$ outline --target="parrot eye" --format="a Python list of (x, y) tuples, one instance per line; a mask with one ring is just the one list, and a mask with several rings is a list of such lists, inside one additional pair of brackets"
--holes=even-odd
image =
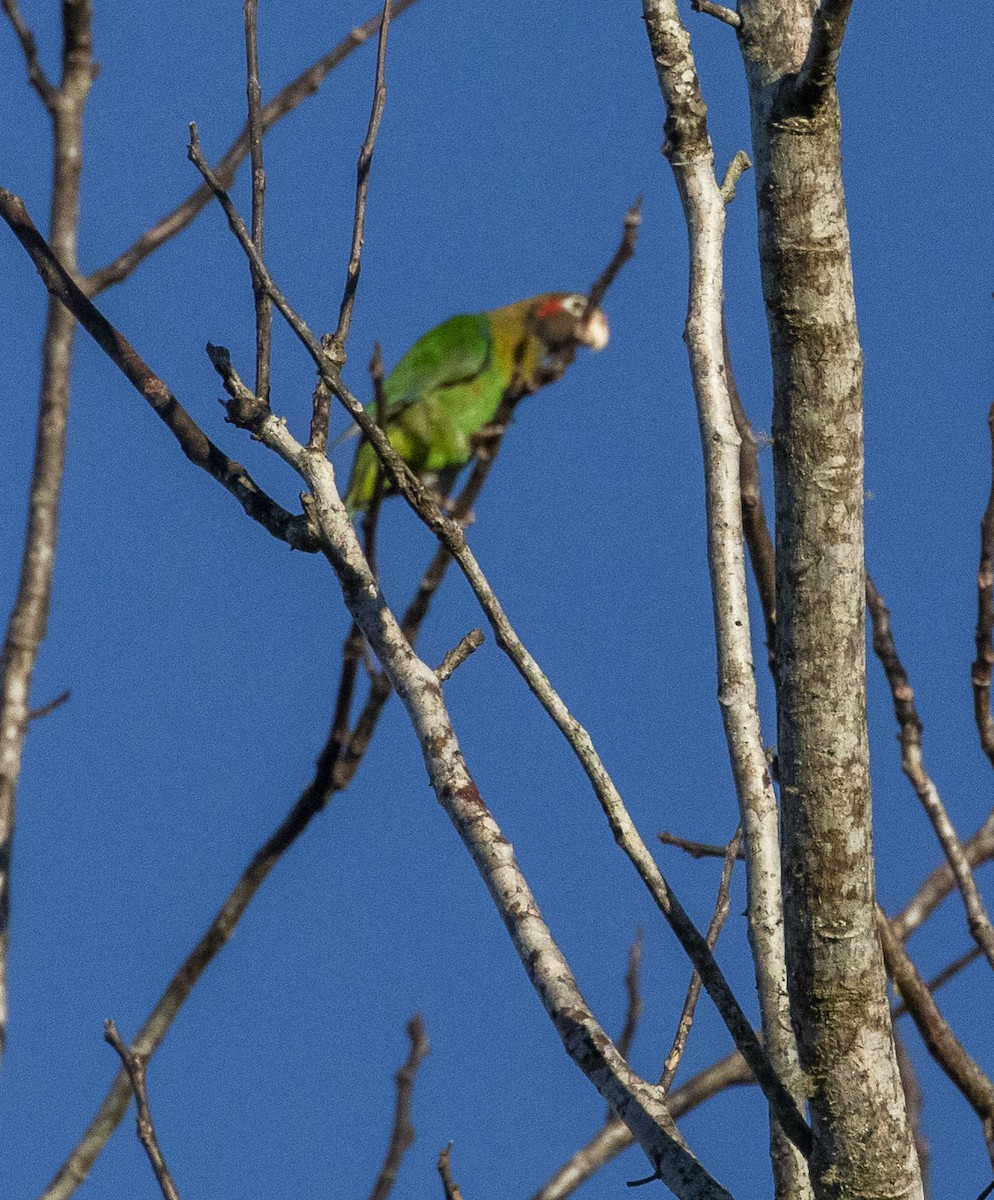
[(579, 294), (574, 294), (566, 297), (561, 301), (562, 308), (566, 310), (571, 316), (578, 317), (582, 315), (586, 307), (587, 301), (587, 297)]

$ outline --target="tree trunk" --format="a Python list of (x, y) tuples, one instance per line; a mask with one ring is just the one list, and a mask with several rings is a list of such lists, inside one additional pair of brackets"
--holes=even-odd
[(763, 284), (770, 333), (774, 384), (773, 434), (776, 501), (778, 708), (786, 935), (792, 1014), (809, 1090), (815, 1144), (810, 1173), (817, 1197), (921, 1196), (921, 1178), (909, 1131), (887, 1007), (884, 968), (875, 926), (868, 748), (866, 731), (863, 524), (862, 374), (840, 156), (840, 112), (833, 78), (849, 3), (828, 1), (812, 22), (808, 0), (772, 4), (742, 0), (741, 43), (750, 86)]

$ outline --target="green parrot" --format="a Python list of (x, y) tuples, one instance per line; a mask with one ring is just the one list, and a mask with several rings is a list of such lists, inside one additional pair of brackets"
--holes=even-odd
[[(541, 368), (554, 353), (583, 344), (598, 352), (609, 340), (608, 322), (602, 310), (596, 308), (584, 319), (588, 298), (581, 293), (547, 293), (482, 313), (452, 317), (423, 335), (403, 356), (385, 381), (386, 431), (392, 446), (425, 482), (448, 484), (474, 454), (474, 439), (493, 419), (512, 381), (526, 393), (542, 386)], [(351, 515), (369, 505), (375, 490), (379, 461), (370, 443), (363, 441), (357, 451), (345, 497), (346, 507)], [(375, 404), (366, 409), (375, 418)]]

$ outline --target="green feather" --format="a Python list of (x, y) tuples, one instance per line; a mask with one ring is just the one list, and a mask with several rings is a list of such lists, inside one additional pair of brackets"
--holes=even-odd
[[(607, 342), (607, 322), (599, 310), (585, 321), (586, 298), (578, 294), (548, 293), (480, 314), (455, 316), (429, 331), (406, 352), (384, 382), (387, 436), (397, 452), (419, 476), (436, 481), (452, 475), (472, 458), (475, 436), (494, 419), (507, 388), (516, 380), (528, 391), (542, 385), (537, 369), (552, 349), (586, 344), (598, 350)], [(380, 462), (368, 441), (359, 444), (344, 501), (351, 514), (366, 507), (374, 495)], [(369, 405), (366, 411), (375, 418), (375, 405)]]
[[(393, 446), (418, 475), (434, 475), (464, 465), (473, 454), (472, 437), (494, 417), (510, 378), (495, 355), (489, 314), (455, 316), (428, 332), (407, 351), (383, 384), (387, 408), (387, 434)], [(345, 500), (350, 513), (363, 509), (373, 497), (379, 461), (368, 441), (359, 446)], [(375, 406), (368, 407), (371, 416), (375, 416)]]

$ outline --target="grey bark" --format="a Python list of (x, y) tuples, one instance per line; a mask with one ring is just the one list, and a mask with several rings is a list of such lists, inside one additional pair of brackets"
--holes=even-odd
[(778, 743), (781, 781), (786, 935), (792, 1016), (807, 1077), (815, 1145), (810, 1168), (817, 1197), (922, 1196), (922, 1184), (908, 1124), (887, 1006), (884, 970), (875, 924), (869, 768), (866, 727), (863, 535), (862, 360), (857, 328), (840, 152), (841, 120), (833, 75), (849, 4), (827, 4), (813, 17), (809, 0), (775, 4), (742, 0), (740, 37), (750, 90), (763, 281), (773, 360), (777, 578)]
[[(25, 538), (18, 589), (0, 652), (0, 1056), (5, 1046), (8, 1020), (7, 977), (10, 913), (10, 874), (17, 789), (29, 719), (31, 681), (39, 648), (46, 635), (55, 559), (59, 506), (64, 466), (75, 320), (55, 298), (50, 296), (42, 354), (42, 377)], [(35, 81), (53, 123), (53, 180), (50, 213), (50, 243), (69, 273), (76, 273), (83, 115), (94, 73), (91, 34), (92, 7), (89, 0), (63, 3), (62, 76), (56, 89), (41, 75)]]

